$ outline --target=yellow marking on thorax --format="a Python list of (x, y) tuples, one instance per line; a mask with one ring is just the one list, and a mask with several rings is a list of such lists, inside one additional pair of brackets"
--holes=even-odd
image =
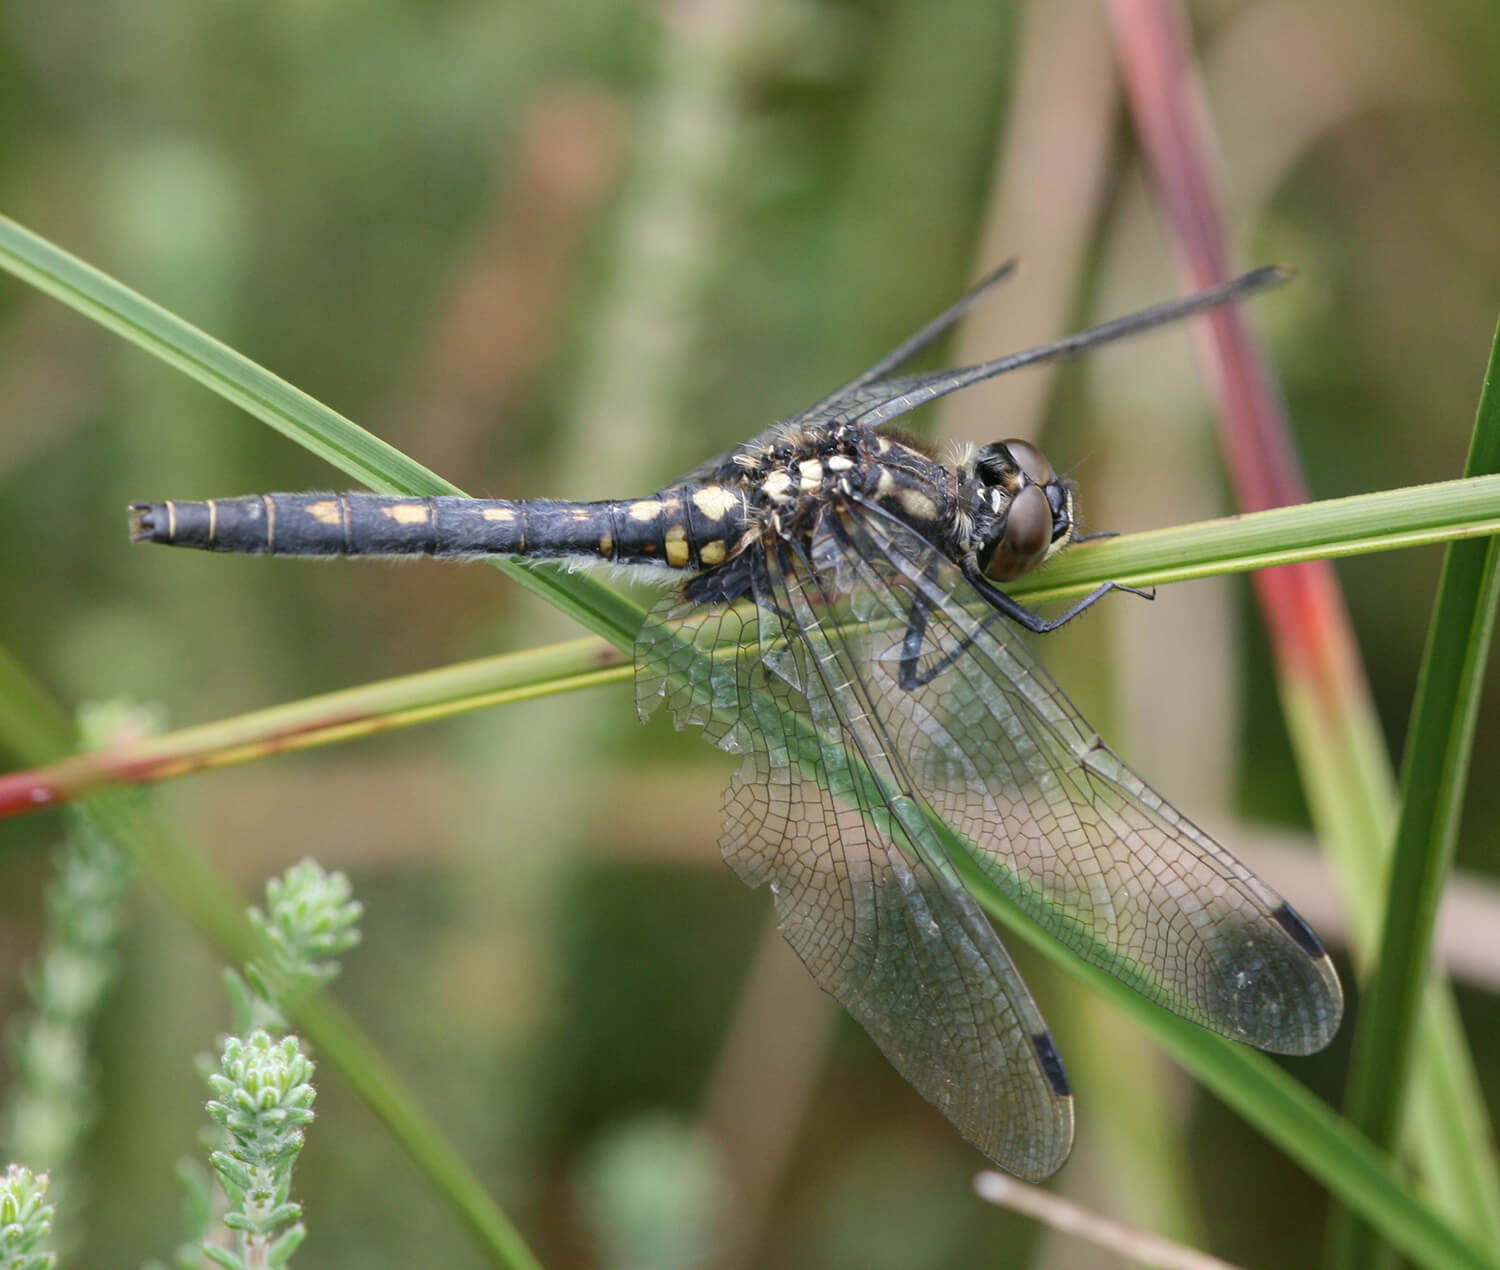
[(482, 518), (487, 521), (502, 523), (511, 523), (517, 519), (517, 514), (515, 509), (507, 507), (486, 507), (481, 512)]
[(888, 498), (892, 494), (895, 488), (895, 480), (888, 468), (881, 467), (877, 481), (876, 491), (877, 497)]
[(855, 466), (854, 460), (844, 455), (832, 455), (826, 461), (826, 467), (833, 472), (842, 472), (851, 469)]
[(647, 523), (655, 520), (662, 514), (663, 504), (661, 500), (655, 499), (638, 500), (630, 504), (628, 511), (630, 518), (638, 522)]
[(424, 504), (405, 503), (381, 508), (382, 514), (387, 518), (401, 525), (413, 525), (426, 523), (430, 516), (430, 509)]
[(698, 512), (711, 522), (718, 523), (739, 500), (739, 496), (721, 486), (703, 487), (692, 494), (692, 501)]
[(897, 501), (905, 512), (916, 521), (931, 522), (937, 520), (938, 510), (937, 505), (929, 495), (917, 489), (908, 487), (901, 489), (897, 496)]
[(777, 503), (783, 503), (789, 501), (791, 496), (790, 491), (792, 484), (792, 480), (789, 474), (783, 470), (778, 470), (769, 474), (762, 483), (762, 487), (768, 498)]
[(823, 478), (823, 464), (817, 460), (804, 460), (797, 465), (800, 475), (800, 488), (805, 491), (815, 490), (821, 485)]
[(666, 560), (670, 567), (681, 568), (688, 564), (690, 556), (685, 527), (679, 524), (669, 529), (664, 536), (664, 543)]
[(329, 499), (307, 505), (305, 509), (306, 513), (319, 523), (329, 526), (341, 524), (342, 520), (341, 511), (338, 501)]

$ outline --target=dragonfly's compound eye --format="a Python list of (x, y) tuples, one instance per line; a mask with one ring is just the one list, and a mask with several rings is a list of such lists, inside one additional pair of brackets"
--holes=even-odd
[(1009, 439), (1002, 443), (1012, 458), (1016, 466), (1036, 485), (1046, 486), (1057, 480), (1056, 474), (1045, 456), (1034, 446), (1024, 440), (1016, 439)]
[(989, 557), (981, 563), (985, 575), (995, 581), (1008, 581), (1020, 577), (1039, 565), (1046, 557), (1053, 539), (1054, 519), (1053, 509), (1042, 487), (1029, 484), (1017, 493), (1011, 501)]
[(1040, 451), (1028, 442), (1018, 439), (1010, 439), (985, 446), (977, 454), (974, 466), (975, 473), (984, 484), (1013, 491), (1029, 483), (1044, 486), (1058, 481), (1055, 472)]

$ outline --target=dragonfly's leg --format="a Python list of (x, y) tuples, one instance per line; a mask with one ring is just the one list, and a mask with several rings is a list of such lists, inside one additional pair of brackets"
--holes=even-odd
[(977, 571), (966, 572), (970, 583), (999, 611), (1032, 633), (1043, 634), (1058, 629), (1090, 607), (1108, 593), (1117, 590), (1154, 600), (1154, 591), (1148, 591), (1115, 582), (1103, 583), (1060, 615), (1051, 619), (1045, 619), (995, 587)]
[(899, 663), (898, 682), (903, 690), (909, 691), (925, 682), (918, 674), (916, 669), (920, 655), (923, 638), (925, 634), (929, 607), (924, 597), (919, 594), (915, 598), (909, 613), (907, 625), (902, 642), (902, 655)]
[[(902, 644), (902, 655), (899, 663), (898, 682), (901, 688), (908, 691), (924, 686), (948, 669), (973, 643), (977, 632), (964, 637), (957, 645), (924, 671), (918, 669), (931, 606), (924, 596), (919, 595), (913, 600)], [(1154, 592), (1112, 582), (1102, 584), (1056, 618), (1044, 619), (980, 577), (970, 577), (982, 595), (1002, 613), (1029, 631), (1040, 634), (1054, 631), (1083, 612), (1108, 593), (1118, 590), (1150, 599), (1154, 598)]]
[(976, 634), (967, 635), (951, 650), (924, 671), (918, 671), (927, 624), (927, 619), (931, 609), (930, 604), (923, 595), (917, 595), (908, 616), (908, 622), (902, 645), (902, 656), (899, 664), (898, 683), (903, 690), (910, 691), (926, 685), (942, 673), (973, 644)]

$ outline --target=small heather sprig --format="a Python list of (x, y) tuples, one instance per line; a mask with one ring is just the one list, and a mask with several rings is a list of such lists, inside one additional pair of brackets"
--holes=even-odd
[(20, 1165), (11, 1164), (0, 1182), (0, 1270), (52, 1270), (56, 1263), (56, 1254), (38, 1248), (51, 1232), (54, 1205), (43, 1202), (49, 1182), (47, 1173), (35, 1174)]
[(89, 1034), (98, 1007), (115, 974), (120, 904), (130, 876), (128, 864), (84, 810), (68, 813), (68, 838), (57, 854), (57, 874), (47, 896), (48, 923), (42, 945), (27, 984), (34, 1008), (16, 1026), (13, 1042), (18, 1082), (5, 1114), (7, 1148), (13, 1156), (61, 1165), (70, 1157), (94, 1118), (93, 1084), (88, 1062)]
[[(15, 1158), (46, 1162), (52, 1174), (54, 1195), (63, 1191), (72, 1158), (95, 1116), (94, 1083), (89, 1061), (90, 1035), (99, 1006), (116, 974), (121, 905), (132, 876), (127, 859), (84, 808), (74, 807), (65, 812), (66, 837), (54, 855), (55, 876), (46, 895), (47, 920), (38, 954), (26, 981), (32, 1009), (16, 1021), (11, 1036), (17, 1080), (0, 1117), (5, 1153)], [(147, 734), (160, 726), (155, 714), (127, 704), (103, 703), (80, 711), (79, 738), (86, 749), (100, 749), (123, 738)]]
[(306, 859), (267, 885), (266, 913), (252, 907), (249, 916), (263, 942), (263, 955), (246, 967), (243, 977), (229, 970), (226, 976), (239, 1029), (249, 1038), (227, 1037), (217, 1071), (204, 1072), (214, 1096), (206, 1107), (223, 1136), (223, 1145), (209, 1160), (232, 1209), (223, 1219), (233, 1248), (201, 1241), (202, 1253), (229, 1270), (284, 1266), (305, 1236), (300, 1206), (289, 1200), (293, 1163), (303, 1144), (303, 1127), (311, 1121), (313, 1063), (285, 1021), (301, 997), (332, 980), (340, 969), (334, 957), (356, 946), (360, 937), (355, 925), (362, 912), (346, 877)]
[(249, 915), (267, 950), (263, 958), (247, 965), (244, 982), (232, 976), (229, 981), (241, 1032), (261, 1027), (274, 1033), (285, 1032), (287, 1016), (301, 998), (332, 980), (340, 970), (335, 958), (359, 944), (360, 934), (355, 925), (362, 913), (362, 905), (351, 898), (352, 888), (345, 874), (325, 871), (315, 860), (304, 860), (267, 884), (267, 912), (252, 907)]
[(228, 1270), (252, 1270), (284, 1266), (305, 1235), (300, 1206), (289, 1200), (293, 1162), (303, 1146), (303, 1127), (313, 1119), (313, 1062), (301, 1052), (299, 1039), (291, 1035), (274, 1042), (265, 1031), (256, 1031), (247, 1040), (231, 1037), (225, 1041), (219, 1071), (208, 1077), (214, 1096), (207, 1104), (209, 1115), (225, 1130), (228, 1146), (210, 1156), (212, 1165), (232, 1207), (222, 1221), (237, 1240), (234, 1250), (204, 1244), (204, 1254)]

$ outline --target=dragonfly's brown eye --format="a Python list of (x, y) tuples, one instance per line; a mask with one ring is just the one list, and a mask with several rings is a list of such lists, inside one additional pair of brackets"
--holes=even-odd
[(1055, 472), (1043, 454), (1034, 446), (1024, 440), (1016, 439), (1009, 439), (1002, 443), (1009, 452), (1016, 465), (1035, 484), (1044, 486), (1057, 480)]
[(1053, 539), (1053, 510), (1041, 486), (1029, 485), (1016, 494), (1008, 507), (1003, 527), (992, 553), (984, 565), (985, 575), (994, 581), (1009, 581), (1021, 576), (1041, 563)]

